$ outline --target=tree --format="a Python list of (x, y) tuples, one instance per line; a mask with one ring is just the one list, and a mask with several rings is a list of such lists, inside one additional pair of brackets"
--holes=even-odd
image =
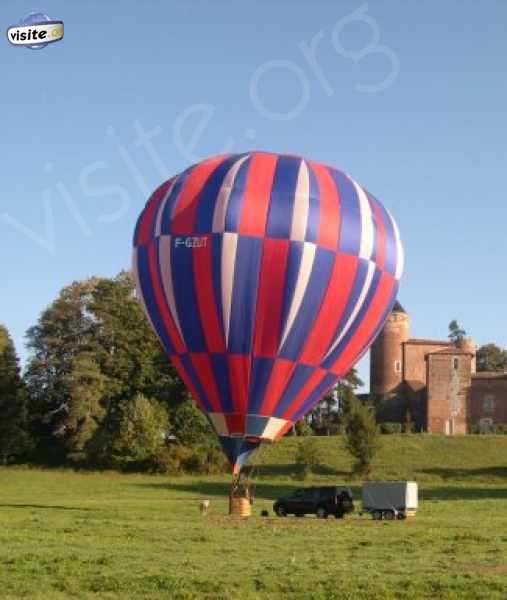
[(216, 437), (207, 419), (201, 410), (187, 397), (185, 400), (169, 406), (170, 424), (169, 430), (176, 438), (178, 443), (187, 446), (207, 445), (216, 443)]
[(353, 472), (362, 476), (366, 476), (370, 473), (372, 460), (378, 448), (378, 437), (374, 411), (372, 407), (355, 400), (351, 405), (345, 423), (345, 445), (347, 449), (355, 459), (353, 468)]
[(127, 398), (119, 402), (116, 427), (111, 428), (107, 421), (103, 422), (101, 428), (88, 445), (88, 452), (101, 465), (125, 468), (131, 465), (138, 466), (145, 461), (153, 458), (164, 445), (168, 424), (168, 417), (165, 408), (155, 400), (147, 398), (141, 394), (137, 394), (132, 398)]
[(113, 435), (120, 424), (125, 398), (131, 399), (140, 394), (168, 404), (180, 404), (186, 396), (183, 384), (170, 365), (134, 294), (134, 285), (128, 272), (123, 272), (113, 279), (94, 278), (81, 282), (75, 282), (62, 290), (58, 297), (42, 314), (37, 324), (28, 331), (29, 347), (32, 353), (25, 378), (31, 394), (30, 418), (39, 444), (38, 453), (55, 462), (84, 459), (89, 440), (96, 435)]
[(364, 384), (357, 374), (356, 369), (351, 369), (338, 383), (331, 391), (326, 394), (316, 407), (312, 410), (308, 416), (314, 430), (324, 430), (328, 436), (334, 429), (335, 433), (343, 423), (344, 417), (348, 411), (349, 404), (356, 399), (355, 391)]
[(0, 324), (0, 461), (6, 465), (9, 459), (19, 457), (26, 453), (31, 447), (31, 443), (26, 424), (26, 391), (23, 385), (14, 345), (6, 328)]
[(29, 418), (32, 431), (37, 443), (37, 455), (40, 459), (60, 462), (65, 459), (66, 452), (63, 433), (67, 428), (69, 401), (69, 379), (76, 363), (77, 358), (87, 352), (93, 353), (93, 331), (95, 324), (93, 316), (87, 308), (99, 279), (93, 278), (82, 282), (75, 282), (63, 289), (57, 298), (41, 315), (37, 324), (29, 329), (27, 333), (28, 347), (31, 353), (25, 376), (30, 399), (29, 404)]
[(479, 371), (502, 372), (507, 370), (507, 351), (501, 348), (494, 343), (490, 343), (482, 346), (478, 349), (476, 357), (477, 361), (477, 370)]
[(457, 320), (452, 320), (449, 325), (449, 338), (452, 343), (456, 344), (466, 338), (467, 332), (461, 328)]
[(316, 439), (313, 437), (307, 437), (298, 444), (295, 455), (295, 461), (301, 468), (301, 474), (302, 478), (308, 477), (320, 464), (322, 460), (321, 452)]
[(86, 459), (86, 444), (92, 437), (102, 421), (105, 411), (102, 400), (106, 384), (106, 378), (101, 372), (91, 353), (84, 353), (76, 356), (72, 361), (71, 369), (63, 378), (63, 384), (67, 401), (65, 409), (65, 418), (60, 421), (60, 429), (55, 429), (55, 435), (61, 437), (65, 446), (68, 459), (81, 461)]

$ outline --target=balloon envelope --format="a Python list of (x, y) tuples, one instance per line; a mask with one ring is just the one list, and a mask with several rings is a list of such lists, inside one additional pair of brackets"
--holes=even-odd
[(162, 184), (152, 195), (139, 218), (134, 235), (133, 267), (138, 293), (152, 325), (173, 365), (210, 421), (235, 472), (261, 441), (282, 437), (365, 353), (384, 323), (394, 303), (403, 266), (403, 253), (397, 226), (389, 213), (374, 197), (343, 172), (300, 157), (257, 152), (208, 158)]

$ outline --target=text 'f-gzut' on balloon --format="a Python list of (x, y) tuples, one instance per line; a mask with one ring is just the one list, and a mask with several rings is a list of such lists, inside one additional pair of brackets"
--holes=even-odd
[(211, 157), (163, 183), (152, 195), (139, 218), (135, 231), (133, 266), (139, 298), (167, 354), (196, 401), (209, 418), (236, 475), (247, 457), (261, 442), (279, 439), (335, 385), (365, 353), (382, 327), (394, 303), (403, 266), (403, 251), (396, 223), (380, 202), (342, 171), (299, 157), (259, 152)]

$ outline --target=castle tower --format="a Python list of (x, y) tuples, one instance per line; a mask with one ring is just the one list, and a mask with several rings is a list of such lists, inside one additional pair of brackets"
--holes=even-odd
[(409, 316), (399, 302), (396, 302), (381, 332), (371, 347), (370, 374), (370, 393), (377, 395), (395, 394), (403, 381), (403, 343), (410, 338), (410, 329)]
[(473, 376), (476, 372), (476, 355), (477, 347), (475, 341), (471, 338), (464, 338), (458, 341), (456, 345), (459, 349), (470, 352), (473, 354), (471, 365), (471, 373)]

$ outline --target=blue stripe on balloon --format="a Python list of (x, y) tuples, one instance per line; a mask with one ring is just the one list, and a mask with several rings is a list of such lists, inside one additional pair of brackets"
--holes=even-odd
[[(343, 314), (331, 340), (331, 345), (336, 340), (347, 323), (359, 299), (368, 271), (368, 261), (364, 259), (358, 259), (356, 275)], [(323, 365), (328, 364), (330, 361), (324, 361)]]
[(289, 156), (280, 156), (277, 161), (272, 185), (266, 231), (266, 237), (286, 239), (290, 237), (295, 194), (301, 159)]
[(297, 364), (295, 368), (288, 384), (285, 389), (285, 390), (273, 411), (273, 416), (282, 417), (291, 404), (297, 394), (302, 388), (313, 373), (317, 367), (300, 364)]
[(166, 353), (170, 354), (175, 351), (167, 334), (157, 306), (151, 280), (149, 267), (148, 252), (149, 244), (138, 246), (137, 253), (137, 268), (139, 280), (141, 287), (142, 296), (153, 325)]
[(224, 354), (210, 354), (211, 363), (215, 381), (217, 386), (222, 412), (227, 413), (233, 412), (233, 405), (230, 391), (229, 372), (226, 355)]
[(194, 226), (195, 233), (205, 234), (212, 231), (213, 218), (216, 202), (225, 177), (236, 161), (241, 158), (244, 154), (235, 154), (225, 160), (217, 166), (208, 178), (199, 197), (199, 201), (196, 213), (196, 218)]
[(361, 325), (365, 315), (376, 293), (382, 272), (379, 268), (375, 268), (375, 272), (372, 279), (370, 286), (362, 306), (348, 331), (335, 349), (323, 363), (323, 368), (331, 368), (332, 364), (337, 360)]
[(306, 290), (296, 318), (284, 343), (280, 353), (280, 357), (292, 360), (296, 360), (310, 334), (311, 329), (321, 304), (322, 299), (327, 288), (335, 257), (335, 253), (329, 250), (317, 247), (314, 261)]
[(193, 385), (195, 390), (199, 397), (199, 399), (208, 413), (213, 411), (212, 405), (208, 397), (204, 388), (201, 384), (199, 377), (188, 355), (180, 355), (180, 360), (184, 367), (187, 374)]
[(247, 176), (251, 160), (246, 158), (239, 168), (236, 174), (229, 196), (227, 206), (227, 210), (225, 218), (225, 226), (224, 230), (228, 232), (236, 232), (238, 231), (244, 199)]
[(193, 270), (193, 251), (200, 252), (199, 248), (196, 249), (188, 248), (184, 245), (176, 247), (171, 239), (173, 245), (171, 252), (171, 266), (175, 303), (183, 338), (190, 353), (191, 352), (205, 352), (207, 348), (200, 321), (197, 301), (196, 286), (200, 283), (195, 281)]
[(291, 415), (288, 415), (287, 418), (295, 422), (297, 421), (309, 411), (310, 411), (315, 404), (319, 402), (325, 393), (338, 381), (334, 374), (327, 374), (314, 390), (307, 398), (297, 411)]
[(178, 175), (165, 204), (162, 215), (161, 222), (161, 235), (169, 235), (171, 231), (171, 222), (175, 204), (182, 188), (187, 178), (193, 169), (193, 165)]
[(291, 241), (289, 245), (289, 251), (287, 261), (285, 279), (285, 285), (284, 289), (280, 332), (283, 333), (288, 316), (294, 293), (300, 268), (304, 244), (303, 242), (295, 241)]
[(305, 236), (305, 241), (316, 242), (318, 237), (320, 221), (320, 192), (316, 176), (310, 165), (307, 164), (309, 175), (309, 208), (307, 226)]
[(343, 253), (357, 256), (360, 252), (362, 228), (359, 200), (353, 184), (347, 176), (338, 170), (329, 168), (329, 171), (334, 181), (337, 188), (340, 200), (340, 230), (338, 250)]
[(229, 329), (228, 351), (232, 353), (247, 354), (251, 352), (257, 295), (258, 282), (262, 245), (262, 239), (239, 235), (237, 239), (237, 248), (234, 272), (234, 278)]
[(255, 357), (252, 361), (249, 394), (249, 400), (247, 409), (249, 414), (256, 414), (259, 412), (263, 402), (265, 393), (274, 363), (274, 359), (261, 357)]

